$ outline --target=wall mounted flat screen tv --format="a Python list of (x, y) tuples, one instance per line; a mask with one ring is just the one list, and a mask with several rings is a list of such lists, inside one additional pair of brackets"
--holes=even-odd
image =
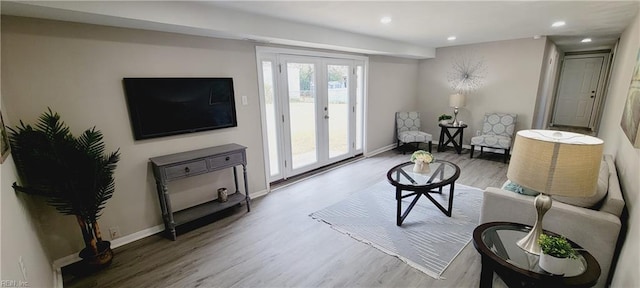
[(123, 83), (135, 139), (138, 140), (179, 134), (196, 132), (237, 126), (236, 112), (234, 98), (233, 78), (124, 78)]

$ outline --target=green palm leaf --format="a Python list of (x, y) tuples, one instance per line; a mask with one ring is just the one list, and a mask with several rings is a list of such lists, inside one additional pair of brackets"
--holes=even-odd
[[(22, 192), (45, 197), (48, 203), (61, 213), (67, 215), (78, 215), (88, 227), (97, 221), (108, 199), (112, 197), (115, 190), (115, 182), (113, 176), (119, 157), (119, 150), (106, 155), (102, 133), (94, 127), (85, 131), (77, 138), (72, 135), (68, 126), (60, 120), (60, 116), (49, 108), (48, 111), (42, 114), (34, 126), (26, 125), (22, 122), (14, 129), (8, 127), (10, 143), (14, 159), (22, 185), (14, 184), (14, 190)], [(91, 235), (87, 236), (88, 232), (83, 231), (86, 244), (88, 248)]]

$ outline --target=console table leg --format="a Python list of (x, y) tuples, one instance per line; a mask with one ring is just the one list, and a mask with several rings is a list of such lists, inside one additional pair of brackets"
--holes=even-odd
[(234, 179), (235, 189), (235, 193), (238, 193), (239, 191), (238, 184), (237, 173), (237, 169), (234, 165), (233, 169)]
[(247, 172), (246, 165), (243, 165), (243, 173), (244, 183), (245, 195), (245, 199), (247, 207), (247, 212), (250, 212), (250, 201), (248, 186)]
[(162, 193), (164, 204), (167, 214), (167, 221), (165, 222), (165, 226), (168, 226), (169, 231), (171, 239), (171, 240), (175, 241), (176, 239), (176, 235), (175, 224), (173, 216), (173, 214), (171, 206), (170, 198), (167, 185), (163, 182), (161, 185)]

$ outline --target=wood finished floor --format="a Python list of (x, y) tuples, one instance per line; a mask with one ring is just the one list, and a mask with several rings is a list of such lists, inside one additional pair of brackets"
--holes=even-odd
[[(112, 265), (99, 273), (76, 279), (63, 269), (66, 287), (419, 287), (478, 287), (481, 266), (480, 259), (472, 244), (468, 244), (443, 274), (444, 280), (436, 280), (413, 268), (398, 259), (334, 230), (328, 225), (312, 219), (309, 214), (345, 199), (349, 195), (385, 179), (387, 170), (397, 164), (407, 161), (409, 156), (391, 150), (372, 157), (357, 161), (275, 190), (266, 196), (252, 200), (252, 212), (246, 213), (245, 207), (238, 208), (230, 216), (183, 234), (174, 242), (157, 235), (151, 236), (116, 249)], [(501, 185), (506, 179), (507, 164), (501, 162), (501, 155), (470, 159), (468, 149), (460, 156), (451, 150), (433, 154), (438, 158), (456, 163), (462, 170), (457, 183), (482, 188)]]

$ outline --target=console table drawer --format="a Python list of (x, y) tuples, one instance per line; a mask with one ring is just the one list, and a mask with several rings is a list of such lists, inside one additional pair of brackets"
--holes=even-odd
[(233, 166), (245, 163), (243, 153), (234, 153), (232, 154), (231, 154), (220, 156), (213, 157), (208, 159), (209, 161), (210, 166), (212, 169), (225, 167), (229, 166)]
[(165, 170), (166, 176), (168, 180), (196, 175), (208, 172), (205, 159), (204, 160), (196, 161), (184, 164), (177, 165), (171, 166), (166, 167)]

